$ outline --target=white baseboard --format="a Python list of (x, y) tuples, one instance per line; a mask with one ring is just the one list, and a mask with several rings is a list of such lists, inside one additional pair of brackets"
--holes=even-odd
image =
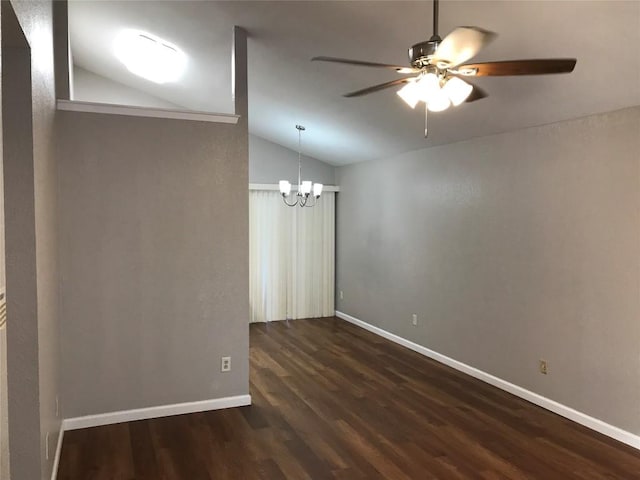
[(57, 446), (53, 463), (51, 476), (51, 480), (56, 480), (57, 476), (60, 458), (63, 441), (64, 434), (64, 430), (62, 425), (60, 425), (58, 440)]
[(175, 404), (121, 411), (64, 419), (62, 427), (65, 431), (114, 424), (125, 422), (177, 415), (251, 405), (252, 401), (250, 395), (239, 395), (208, 400)]
[(538, 394), (485, 372), (434, 351), (358, 319), (342, 312), (336, 310), (336, 316), (346, 321), (432, 359), (510, 393), (566, 418), (640, 450), (640, 436), (624, 430)]

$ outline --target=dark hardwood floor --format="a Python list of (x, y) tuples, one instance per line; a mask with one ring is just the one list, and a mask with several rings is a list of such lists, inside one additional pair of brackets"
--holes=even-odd
[(110, 480), (335, 479), (545, 479), (640, 479), (640, 452), (540, 408), (337, 319), (321, 319), (251, 325), (251, 385), (253, 406), (72, 431), (65, 433), (58, 480)]

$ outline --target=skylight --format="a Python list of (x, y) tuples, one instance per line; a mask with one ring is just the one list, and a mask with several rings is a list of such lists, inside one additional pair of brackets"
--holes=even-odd
[(146, 79), (159, 84), (174, 82), (180, 79), (186, 67), (187, 57), (178, 47), (149, 33), (133, 30), (125, 30), (116, 38), (114, 52), (116, 56), (126, 67), (132, 73)]

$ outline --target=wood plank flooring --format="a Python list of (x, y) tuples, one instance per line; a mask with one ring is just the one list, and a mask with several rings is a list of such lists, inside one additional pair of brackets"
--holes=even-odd
[(640, 452), (347, 323), (336, 318), (251, 325), (251, 407), (170, 417), (67, 432), (64, 438), (58, 480), (170, 480), (389, 479), (393, 480), (420, 479), (545, 479), (640, 479)]

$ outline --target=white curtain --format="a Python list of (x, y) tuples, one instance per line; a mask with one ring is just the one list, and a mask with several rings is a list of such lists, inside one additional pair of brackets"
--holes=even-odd
[(335, 210), (335, 193), (326, 191), (312, 208), (286, 207), (278, 191), (251, 190), (250, 194), (250, 292), (251, 322), (261, 322), (277, 320), (334, 316)]

